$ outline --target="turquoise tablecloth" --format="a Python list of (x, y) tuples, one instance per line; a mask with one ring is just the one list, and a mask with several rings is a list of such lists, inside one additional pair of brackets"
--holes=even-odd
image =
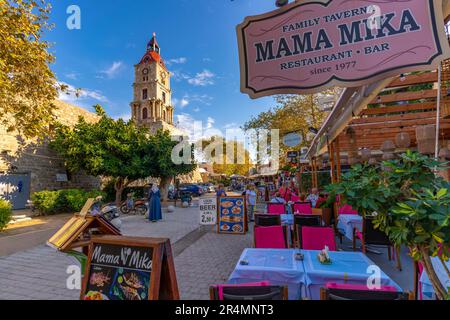
[[(245, 249), (240, 258), (234, 270), (229, 279), (228, 283), (233, 284), (238, 284), (265, 281), (270, 281), (271, 285), (287, 285), (289, 293), (289, 300), (299, 300), (302, 296), (301, 291), (305, 282), (304, 277), (303, 262), (295, 260), (295, 255), (300, 250), (288, 249)], [(249, 265), (241, 265), (240, 261), (246, 261)]]
[[(252, 282), (267, 281), (274, 285), (287, 285), (289, 292), (289, 300), (295, 300), (306, 297), (316, 300), (320, 300), (320, 288), (325, 286), (327, 282), (344, 283), (366, 285), (369, 278), (372, 274), (368, 271), (369, 266), (376, 265), (362, 253), (346, 252), (331, 252), (330, 255), (333, 262), (331, 265), (324, 265), (320, 264), (317, 258), (318, 251), (299, 250), (287, 249), (245, 249), (227, 283), (233, 284), (250, 283)], [(401, 288), (391, 279), (386, 274), (380, 270), (380, 285), (387, 285), (397, 287), (400, 292)], [(295, 258), (296, 253), (304, 253), (304, 261), (297, 261)], [(246, 261), (249, 265), (241, 265), (240, 261)]]
[[(357, 252), (330, 252), (330, 257), (333, 263), (329, 265), (320, 264), (317, 257), (319, 251), (303, 251), (304, 255), (304, 266), (307, 291), (307, 294), (310, 299), (316, 300), (320, 300), (320, 288), (325, 287), (327, 282), (367, 285), (369, 277), (371, 276), (373, 271), (368, 270), (370, 266), (377, 266), (368, 258), (363, 253)], [(381, 270), (380, 286), (392, 286), (397, 287), (399, 291), (403, 291), (400, 287)]]

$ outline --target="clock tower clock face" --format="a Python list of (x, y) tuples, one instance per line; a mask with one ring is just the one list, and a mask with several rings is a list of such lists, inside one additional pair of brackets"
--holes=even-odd
[(144, 71), (142, 71), (144, 75), (147, 75), (149, 71), (146, 67), (145, 69), (142, 70)]

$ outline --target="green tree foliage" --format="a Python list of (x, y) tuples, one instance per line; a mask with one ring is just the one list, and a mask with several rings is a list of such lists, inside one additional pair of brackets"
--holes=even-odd
[(431, 263), (430, 257), (438, 257), (442, 260), (448, 260), (448, 250), (450, 246), (450, 184), (434, 173), (445, 168), (447, 164), (438, 162), (428, 157), (415, 152), (407, 151), (399, 159), (383, 162), (381, 166), (377, 167), (366, 165), (356, 165), (347, 173), (343, 175), (340, 183), (330, 185), (327, 191), (333, 194), (338, 194), (342, 196), (344, 202), (348, 203), (364, 216), (375, 214), (374, 219), (375, 227), (386, 233), (394, 244), (407, 246), (411, 250), (411, 254), (414, 259), (422, 262), (439, 298), (446, 299), (447, 291), (439, 281)]
[(8, 201), (1, 199), (0, 200), (0, 231), (2, 231), (7, 225), (11, 219), (12, 213), (12, 206)]
[(48, 125), (54, 121), (53, 113), (54, 107), (52, 103), (58, 96), (58, 90), (65, 88), (57, 83), (55, 76), (48, 65), (54, 62), (54, 56), (49, 51), (49, 43), (43, 39), (45, 31), (52, 28), (47, 22), (51, 6), (43, 0), (0, 0), (0, 122), (7, 127), (9, 131), (17, 130), (28, 137), (47, 133)]
[[(203, 156), (208, 162), (213, 164), (214, 173), (219, 174), (224, 174), (228, 176), (235, 175), (247, 176), (253, 165), (252, 165), (249, 151), (245, 149), (244, 145), (238, 141), (226, 141), (223, 137), (215, 136), (208, 139), (205, 139), (199, 142), (201, 144), (203, 152)], [(222, 153), (222, 157), (218, 155)]]
[(131, 121), (115, 120), (107, 116), (101, 107), (97, 104), (96, 111), (102, 118), (96, 123), (88, 123), (81, 118), (75, 127), (58, 126), (53, 140), (50, 145), (65, 159), (67, 167), (73, 172), (82, 170), (91, 175), (96, 176), (110, 177), (114, 179), (114, 185), (116, 193), (116, 203), (120, 203), (123, 190), (134, 181), (150, 177), (161, 178), (163, 185), (170, 177), (191, 172), (196, 166), (192, 164), (184, 165), (175, 165), (171, 159), (172, 149), (179, 143), (172, 140), (168, 132), (159, 132), (151, 137), (147, 129), (138, 127)]

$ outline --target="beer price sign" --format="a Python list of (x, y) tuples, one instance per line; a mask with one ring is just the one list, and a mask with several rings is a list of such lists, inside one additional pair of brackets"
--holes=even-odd
[(199, 200), (200, 220), (200, 224), (203, 225), (215, 225), (216, 223), (217, 211), (217, 202), (216, 198), (203, 198)]
[(450, 57), (450, 51), (445, 31), (441, 0), (308, 0), (295, 2), (282, 8), (266, 14), (246, 18), (244, 22), (237, 27), (241, 70), (241, 91), (248, 94), (253, 98), (276, 94), (292, 93), (296, 94), (315, 93), (332, 86), (351, 87), (359, 86), (407, 72), (435, 69), (440, 61)]

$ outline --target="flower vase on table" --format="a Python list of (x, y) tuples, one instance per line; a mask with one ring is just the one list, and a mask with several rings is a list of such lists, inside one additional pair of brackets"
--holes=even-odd
[(329, 254), (329, 248), (328, 246), (324, 246), (326, 247), (321, 251), (319, 253), (317, 257), (320, 263), (326, 265), (331, 265), (332, 263), (332, 261)]

